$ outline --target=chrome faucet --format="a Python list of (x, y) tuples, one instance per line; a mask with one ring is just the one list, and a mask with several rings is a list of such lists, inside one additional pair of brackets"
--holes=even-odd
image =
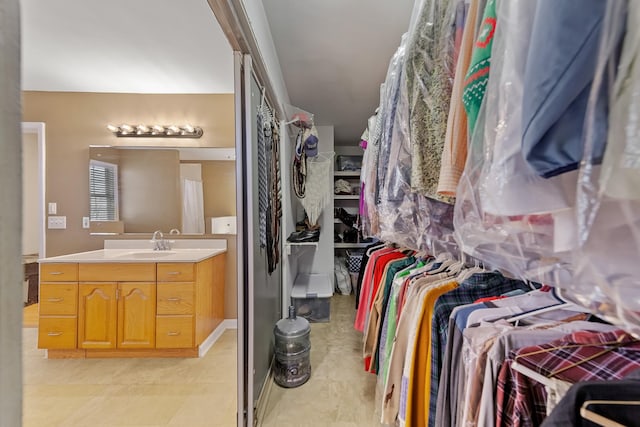
[[(169, 244), (164, 238), (163, 234), (160, 230), (156, 230), (153, 234), (153, 236), (151, 242), (154, 243), (154, 251), (164, 250), (168, 250), (170, 249)], [(159, 240), (158, 238), (159, 235)]]

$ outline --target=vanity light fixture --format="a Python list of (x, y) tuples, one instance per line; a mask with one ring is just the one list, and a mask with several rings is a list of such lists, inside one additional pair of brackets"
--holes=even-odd
[(188, 124), (182, 126), (172, 125), (165, 126), (159, 125), (133, 125), (123, 124), (119, 126), (108, 124), (107, 129), (117, 137), (159, 137), (182, 138), (200, 138), (203, 134), (202, 128), (193, 126)]

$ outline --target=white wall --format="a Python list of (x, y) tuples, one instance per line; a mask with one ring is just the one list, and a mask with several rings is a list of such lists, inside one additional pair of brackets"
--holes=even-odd
[(281, 107), (285, 104), (290, 104), (289, 96), (287, 91), (274, 42), (272, 37), (268, 20), (261, 0), (242, 0), (243, 6), (253, 31), (254, 36), (257, 41), (261, 56), (267, 69), (269, 79), (278, 98), (277, 102)]
[(22, 224), (23, 228), (22, 237), (22, 254), (26, 255), (39, 253), (40, 238), (40, 232), (41, 228), (39, 210), (39, 170), (38, 147), (38, 135), (36, 134), (23, 132), (22, 137), (22, 219)]
[[(320, 239), (317, 250), (311, 247), (291, 247), (291, 255), (286, 256), (286, 250), (283, 248), (283, 315), (287, 314), (286, 308), (290, 303), (290, 299), (293, 283), (298, 273), (326, 273), (334, 287), (335, 285), (333, 250), (333, 203), (329, 202), (319, 220), (321, 227)], [(281, 140), (281, 165), (283, 204), (282, 237), (286, 247), (286, 239), (295, 229), (295, 222), (304, 216), (304, 211), (292, 189), (290, 168), (294, 149), (295, 135), (289, 136), (283, 132)], [(333, 126), (318, 126), (319, 152), (332, 152), (334, 143)], [(333, 164), (327, 184), (333, 194), (332, 184)], [(290, 126), (287, 132), (296, 133)]]
[[(319, 221), (321, 227), (320, 240), (317, 250), (307, 249), (300, 256), (298, 260), (299, 266), (299, 272), (308, 273), (323, 273), (327, 274), (333, 286), (335, 286), (334, 265), (333, 235), (334, 226), (333, 203), (331, 199), (323, 211)], [(325, 153), (334, 151), (334, 130), (333, 126), (317, 126), (319, 143), (318, 144), (318, 151)], [(333, 194), (333, 176), (334, 163), (333, 162), (326, 184), (329, 189), (331, 194)], [(303, 216), (303, 209), (297, 201), (299, 216)]]
[(281, 251), (282, 257), (283, 291), (283, 303), (282, 312), (284, 317), (288, 312), (287, 308), (291, 303), (290, 299), (293, 281), (298, 273), (298, 261), (296, 251), (287, 256), (286, 245), (286, 239), (291, 233), (295, 231), (295, 226), (297, 215), (298, 203), (292, 188), (292, 179), (290, 170), (293, 157), (295, 138), (290, 138), (289, 133), (291, 126), (281, 125), (281, 139), (280, 143), (281, 163), (281, 182), (283, 214), (281, 226), (282, 228), (282, 237), (283, 242)]

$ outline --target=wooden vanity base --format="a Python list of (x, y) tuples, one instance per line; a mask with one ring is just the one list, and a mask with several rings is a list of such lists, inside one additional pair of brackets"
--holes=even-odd
[(38, 338), (38, 347), (47, 350), (50, 359), (79, 358), (199, 358), (199, 348), (224, 320), (224, 296), (225, 254), (221, 253), (197, 262), (109, 263), (47, 263), (41, 265), (40, 304)]
[(154, 349), (146, 350), (142, 349), (138, 350), (86, 350), (82, 349), (68, 350), (58, 350), (52, 349), (47, 351), (47, 358), (52, 359), (80, 359), (103, 358), (199, 358), (199, 348), (191, 348), (189, 349)]

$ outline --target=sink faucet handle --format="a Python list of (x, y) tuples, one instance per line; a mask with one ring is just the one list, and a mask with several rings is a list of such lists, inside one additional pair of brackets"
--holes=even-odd
[(158, 230), (156, 230), (153, 234), (151, 242), (154, 243), (154, 250), (164, 250), (164, 237), (162, 231)]
[(181, 233), (179, 229), (175, 228), (174, 228), (170, 230), (169, 234), (171, 235), (175, 234), (176, 235), (180, 235)]

